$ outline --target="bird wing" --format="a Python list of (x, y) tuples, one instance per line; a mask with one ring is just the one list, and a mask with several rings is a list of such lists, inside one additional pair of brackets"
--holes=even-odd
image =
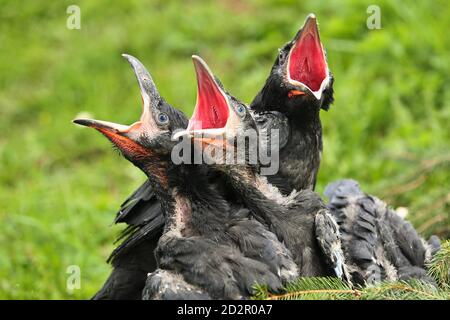
[(183, 275), (184, 279), (189, 283), (194, 284), (207, 291), (213, 299), (240, 299), (254, 294), (254, 287), (255, 283), (265, 283), (271, 291), (276, 292), (282, 289), (282, 284), (278, 276), (272, 273), (267, 265), (256, 260), (244, 257), (240, 251), (233, 246), (216, 244), (218, 243), (210, 239), (197, 236), (178, 238), (174, 238), (165, 234), (161, 238), (156, 253), (157, 254), (160, 268), (166, 268), (174, 270)]
[[(289, 121), (287, 117), (281, 113), (276, 111), (265, 111), (267, 112), (253, 113), (252, 114), (257, 126), (259, 137), (259, 145), (263, 152), (268, 156), (272, 153), (267, 149), (272, 146), (276, 146), (275, 141), (272, 141), (274, 130), (278, 130), (278, 150), (281, 150), (288, 142), (290, 134), (290, 130)], [(291, 186), (288, 185), (285, 178), (277, 174), (267, 176), (269, 183), (275, 186), (284, 194), (289, 194), (292, 190)]]
[(327, 264), (333, 269), (336, 276), (347, 281), (351, 281), (349, 273), (346, 266), (344, 253), (342, 249), (341, 237), (338, 225), (327, 209), (325, 209), (318, 212), (315, 217), (315, 231), (317, 240), (322, 251), (327, 260)]
[(137, 270), (131, 267), (120, 268), (114, 268), (106, 281), (102, 287), (92, 298), (92, 300), (141, 300), (141, 293), (144, 286), (147, 273)]
[(362, 192), (357, 182), (353, 180), (340, 180), (327, 186), (325, 190), (325, 194), (329, 199), (328, 208), (338, 224), (342, 239), (342, 244), (346, 260), (350, 267), (353, 282), (358, 284), (380, 282), (383, 277), (383, 270), (381, 265), (376, 261), (376, 251), (380, 245), (380, 241), (376, 227), (374, 204), (371, 198), (366, 198)]
[[(116, 250), (110, 257), (111, 262), (113, 269), (107, 280), (102, 287), (93, 298), (95, 300), (103, 299), (108, 300), (132, 300), (141, 299), (142, 291), (144, 287), (147, 274), (152, 271), (157, 267), (156, 260), (153, 253), (158, 243), (159, 235), (153, 234), (150, 240), (145, 239), (139, 242), (135, 242), (132, 246), (125, 246), (124, 242), (122, 244), (126, 249), (120, 250)], [(132, 233), (129, 239), (135, 239)], [(131, 241), (127, 239), (123, 242)]]
[[(113, 250), (107, 262), (113, 261), (123, 253), (127, 252), (133, 248), (133, 246), (138, 244), (143, 241), (157, 242), (164, 227), (165, 221), (161, 206), (154, 192), (149, 180), (147, 180), (129, 197), (125, 200), (116, 216), (115, 223), (125, 223), (129, 226), (121, 232), (115, 242), (122, 241), (118, 247)], [(154, 271), (150, 269), (148, 272)]]
[(285, 247), (283, 243), (279, 241), (275, 234), (271, 232), (261, 223), (255, 219), (237, 219), (231, 223), (227, 230), (233, 242), (237, 243), (240, 250), (246, 257), (257, 260), (267, 265), (272, 273), (280, 276), (283, 282), (291, 281), (297, 278), (299, 273), (298, 268), (293, 259), (290, 251)]
[[(109, 257), (107, 261), (115, 265), (115, 261), (132, 250), (134, 249), (134, 247), (145, 241), (151, 243), (157, 243), (162, 233), (165, 222), (163, 214), (158, 215), (151, 220), (140, 226), (136, 227), (129, 227), (123, 231), (124, 233), (130, 230), (127, 235), (125, 239), (115, 248)], [(152, 269), (147, 272), (153, 271)]]
[(160, 214), (160, 206), (149, 180), (148, 179), (122, 203), (120, 208), (113, 223), (125, 223), (132, 226), (137, 226), (142, 224), (151, 219), (155, 216)]
[(401, 252), (412, 265), (423, 267), (428, 260), (440, 249), (440, 241), (436, 236), (432, 236), (428, 242), (427, 242), (420, 236), (412, 225), (386, 206), (386, 211), (388, 212), (386, 215), (390, 226), (392, 230), (392, 233)]
[(351, 268), (354, 282), (361, 283), (365, 282), (370, 283), (389, 280), (416, 278), (431, 282), (433, 281), (426, 275), (425, 262), (439, 248), (439, 243), (434, 236), (428, 244), (421, 238), (411, 224), (404, 220), (388, 207), (386, 203), (375, 197), (362, 192), (357, 182), (353, 180), (341, 180), (326, 187), (325, 194), (329, 199), (328, 207), (338, 223), (342, 238), (342, 243), (346, 258)]
[(164, 228), (164, 217), (160, 213), (147, 222), (147, 220), (140, 225), (134, 226), (130, 225), (122, 232), (118, 239), (123, 241), (112, 252), (107, 261), (112, 264), (113, 269), (107, 280), (102, 287), (92, 299), (104, 299), (111, 300), (115, 299), (122, 300), (141, 299), (142, 290), (145, 284), (146, 277), (148, 273), (154, 271), (157, 266), (154, 251)]
[(263, 147), (271, 145), (272, 130), (278, 130), (279, 142), (279, 149), (283, 148), (287, 143), (289, 138), (290, 130), (289, 121), (287, 117), (281, 113), (276, 111), (267, 111), (269, 112), (251, 113), (256, 123), (258, 129), (260, 141)]
[(142, 297), (143, 300), (211, 300), (211, 297), (204, 291), (198, 287), (186, 282), (182, 276), (171, 271), (158, 269), (148, 275), (145, 286), (143, 290)]

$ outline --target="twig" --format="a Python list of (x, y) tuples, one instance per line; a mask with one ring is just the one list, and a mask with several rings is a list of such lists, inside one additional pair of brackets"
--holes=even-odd
[[(391, 289), (396, 290), (414, 292), (416, 293), (425, 295), (434, 299), (438, 298), (438, 297), (434, 295), (424, 291), (418, 290), (403, 284), (396, 284), (392, 286), (391, 285)], [(379, 288), (377, 288), (376, 292), (379, 293), (381, 291), (386, 290), (385, 288), (381, 287)]]
[(438, 223), (445, 220), (445, 217), (441, 214), (439, 214), (427, 221), (418, 227), (417, 230), (420, 233), (424, 232), (426, 230), (431, 226), (436, 223)]
[(351, 294), (352, 294), (357, 297), (360, 297), (362, 293), (361, 291), (354, 289), (356, 290), (350, 290), (352, 289), (346, 290), (327, 290), (323, 289), (321, 290), (315, 290), (295, 291), (280, 295), (271, 295), (266, 299), (269, 300), (278, 300), (283, 298), (287, 298), (298, 295), (305, 294), (330, 293), (330, 294), (334, 293)]
[(412, 181), (402, 185), (392, 187), (391, 189), (387, 191), (388, 197), (390, 197), (405, 193), (413, 190), (419, 187), (426, 180), (427, 176), (423, 174), (416, 179)]
[(416, 220), (426, 216), (432, 212), (438, 209), (443, 207), (448, 203), (450, 203), (450, 192), (442, 197), (437, 198), (439, 199), (434, 200), (432, 204), (428, 206), (423, 206), (422, 208), (424, 209), (417, 210), (415, 214), (415, 218)]
[[(391, 200), (393, 196), (401, 194), (415, 189), (419, 187), (426, 179), (426, 174), (435, 169), (435, 167), (439, 166), (443, 164), (450, 163), (450, 155), (446, 154), (446, 155), (440, 157), (422, 160), (418, 166), (418, 169), (411, 173), (406, 174), (395, 180), (400, 181), (411, 181), (402, 185), (389, 187), (387, 191), (381, 191), (380, 193), (382, 198)], [(419, 175), (418, 179), (416, 177)], [(415, 179), (412, 181), (409, 180)]]

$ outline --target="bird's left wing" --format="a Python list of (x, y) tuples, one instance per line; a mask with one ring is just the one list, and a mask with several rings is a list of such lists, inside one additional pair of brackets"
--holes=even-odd
[(166, 270), (158, 269), (153, 272), (148, 274), (147, 280), (143, 290), (142, 299), (145, 300), (211, 300), (211, 297), (205, 292), (198, 287), (185, 281), (182, 275)]
[(345, 261), (344, 253), (342, 249), (341, 238), (338, 225), (327, 209), (323, 209), (316, 214), (315, 221), (315, 230), (317, 239), (320, 247), (327, 261), (327, 263), (334, 271), (336, 276), (346, 281), (350, 282), (351, 280)]
[[(271, 148), (273, 151), (275, 147), (278, 152), (288, 143), (290, 132), (289, 119), (281, 113), (276, 111), (265, 111), (267, 112), (255, 113), (251, 113), (256, 123), (258, 131), (259, 145), (262, 154), (272, 158)], [(267, 176), (269, 183), (277, 187), (283, 194), (288, 195), (292, 190), (292, 186), (288, 185), (286, 179), (277, 174)]]
[(272, 145), (272, 140), (277, 129), (278, 137), (278, 141), (279, 149), (283, 148), (287, 144), (289, 137), (290, 129), (289, 125), (289, 121), (287, 117), (281, 113), (276, 111), (267, 111), (269, 112), (256, 113), (252, 113), (252, 117), (253, 117), (256, 123), (259, 134), (260, 144), (264, 147)]

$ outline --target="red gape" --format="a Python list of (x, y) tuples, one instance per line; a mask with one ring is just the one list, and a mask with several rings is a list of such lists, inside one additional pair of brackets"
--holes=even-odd
[(319, 90), (322, 83), (327, 76), (327, 67), (322, 46), (320, 42), (319, 35), (315, 21), (307, 24), (291, 50), (289, 57), (289, 73), (291, 79), (302, 83), (309, 87), (313, 91)]
[(197, 130), (213, 128), (221, 128), (225, 127), (229, 114), (228, 106), (226, 100), (215, 81), (209, 73), (199, 62), (195, 64), (197, 75), (198, 86), (197, 103), (194, 112), (189, 124), (188, 130)]

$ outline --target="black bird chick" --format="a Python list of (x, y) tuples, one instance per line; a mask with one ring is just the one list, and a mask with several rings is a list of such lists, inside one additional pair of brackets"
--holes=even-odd
[[(322, 147), (322, 132), (319, 114), (320, 108), (327, 110), (333, 99), (333, 78), (328, 68), (324, 51), (320, 42), (315, 16), (309, 15), (303, 27), (292, 40), (281, 49), (265, 85), (255, 98), (251, 105), (251, 111), (263, 137), (269, 138), (272, 129), (279, 129), (279, 138), (281, 167), (278, 173), (267, 178), (286, 195), (294, 189), (313, 189), (314, 187), (320, 162)], [(114, 223), (126, 223), (128, 226), (119, 238), (122, 242), (113, 252), (108, 260), (115, 268), (103, 287), (93, 299), (131, 299), (139, 297), (145, 274), (155, 269), (156, 263), (152, 256), (143, 258), (140, 252), (154, 249), (163, 229), (164, 221), (160, 203), (155, 195), (151, 182), (148, 180), (123, 202)], [(133, 275), (126, 285), (117, 282), (117, 278), (128, 278), (131, 270)], [(127, 290), (115, 290), (116, 287), (127, 288)], [(187, 119), (181, 112), (179, 117), (183, 117)], [(272, 142), (268, 141), (264, 145)]]
[[(105, 283), (92, 299), (122, 300), (141, 299), (143, 290), (148, 274), (158, 267), (153, 253), (156, 247), (164, 225), (164, 216), (159, 202), (148, 180), (145, 184), (146, 188), (141, 188), (134, 194), (141, 199), (127, 206), (134, 208), (134, 214), (126, 221), (130, 225), (119, 239), (126, 239), (116, 248), (108, 259), (112, 264), (113, 270)], [(107, 122), (78, 119), (73, 122), (96, 128), (112, 141), (114, 146), (120, 150), (122, 155), (143, 170), (141, 160), (146, 157), (148, 153), (142, 146), (125, 136), (128, 132), (138, 137), (142, 125), (149, 116), (148, 103), (159, 95), (147, 72), (137, 59), (128, 55), (123, 55), (131, 64), (139, 83), (143, 104), (143, 113), (139, 121), (130, 126), (123, 126)], [(178, 122), (177, 126), (182, 127), (187, 125), (188, 119), (180, 112), (176, 111)]]
[[(126, 56), (135, 71), (139, 83), (144, 104), (141, 120), (129, 126), (125, 126), (103, 121), (81, 119), (75, 120), (76, 123), (92, 127), (104, 134), (121, 152), (126, 158), (146, 173), (166, 216), (165, 228), (156, 248), (158, 267), (164, 271), (171, 271), (170, 276), (160, 270), (155, 274), (150, 275), (144, 292), (146, 297), (175, 297), (172, 288), (177, 287), (189, 288), (182, 285), (173, 285), (181, 276), (186, 282), (199, 288), (213, 298), (235, 299), (247, 296), (252, 293), (252, 287), (255, 282), (267, 284), (274, 292), (281, 288), (282, 277), (287, 277), (290, 281), (296, 274), (296, 265), (290, 260), (289, 253), (280, 242), (258, 222), (249, 218), (248, 210), (232, 207), (220, 196), (208, 182), (205, 167), (190, 165), (175, 165), (171, 159), (171, 152), (174, 145), (178, 142), (171, 139), (172, 132), (185, 126), (184, 117), (160, 96), (147, 70), (138, 60), (130, 56)], [(177, 298), (184, 298), (187, 290), (183, 290)], [(194, 290), (196, 294), (195, 298), (202, 294)], [(170, 288), (170, 292), (160, 291)]]
[[(165, 220), (161, 205), (152, 186), (152, 182), (148, 179), (122, 206), (126, 210), (118, 215), (115, 222), (124, 222), (129, 225), (122, 233), (117, 241), (123, 240), (107, 259), (112, 264), (113, 270), (102, 287), (92, 299), (97, 300), (134, 300), (142, 298), (142, 293), (148, 274), (157, 268), (157, 263), (153, 253), (156, 248), (164, 227)], [(112, 141), (114, 146), (118, 148), (123, 156), (145, 172), (143, 159), (151, 163), (146, 157), (149, 153), (139, 144), (130, 139), (143, 138), (142, 134), (149, 120), (153, 118), (153, 111), (148, 107), (152, 101), (160, 101), (160, 96), (149, 73), (137, 59), (124, 53), (123, 57), (128, 60), (137, 78), (143, 103), (143, 112), (140, 120), (130, 126), (125, 126), (102, 121), (96, 121), (79, 119), (74, 122), (94, 127)], [(169, 107), (169, 111), (173, 112), (176, 120), (172, 121), (172, 129), (187, 127), (188, 118), (182, 112)], [(168, 108), (166, 103), (161, 99), (161, 108)]]
[[(268, 178), (275, 183), (282, 181), (283, 191), (288, 193), (293, 189), (313, 189), (319, 167), (322, 148), (322, 132), (319, 114), (321, 108), (327, 110), (333, 99), (333, 77), (328, 68), (325, 54), (320, 39), (315, 16), (310, 14), (296, 36), (280, 50), (266, 83), (254, 99), (250, 107), (258, 126), (262, 132), (270, 132), (271, 128), (280, 130), (280, 143), (282, 168), (277, 175)], [(160, 216), (159, 205), (155, 198), (148, 180), (136, 190), (122, 205), (116, 218), (116, 222), (125, 222), (132, 227), (139, 226)]]
[[(251, 153), (257, 152), (258, 142), (250, 139), (252, 132), (256, 133), (257, 127), (247, 107), (225, 91), (220, 83), (213, 75), (204, 61), (195, 56), (196, 65), (203, 77), (208, 79), (205, 83), (205, 91), (209, 92), (207, 99), (197, 104), (193, 116), (190, 120), (187, 130), (179, 132), (177, 136), (186, 135), (192, 137), (194, 142), (199, 144), (212, 166), (224, 172), (229, 178), (233, 187), (256, 218), (265, 223), (287, 247), (291, 252), (299, 268), (300, 276), (317, 276), (336, 275), (340, 277), (345, 277), (347, 273), (340, 242), (340, 237), (337, 225), (329, 213), (325, 205), (317, 194), (310, 190), (293, 191), (289, 196), (285, 196), (263, 176), (258, 173), (258, 165), (250, 163)], [(238, 147), (238, 140), (249, 136), (248, 146), (244, 144), (245, 149), (243, 153)], [(239, 155), (244, 157), (239, 159)]]
[(268, 132), (272, 129), (278, 129), (280, 140), (280, 171), (275, 175), (267, 177), (274, 185), (281, 181), (283, 186), (282, 190), (287, 194), (293, 190), (314, 189), (320, 164), (322, 149), (322, 129), (319, 114), (321, 109), (328, 110), (330, 105), (333, 101), (333, 77), (328, 67), (325, 53), (321, 43), (315, 15), (310, 14), (294, 39), (281, 48), (267, 80), (250, 105), (255, 120), (261, 129)]
[(440, 241), (435, 235), (427, 242), (421, 237), (410, 223), (404, 220), (384, 202), (373, 196), (364, 193), (356, 181), (348, 179), (335, 182), (326, 187), (325, 194), (329, 199), (328, 205), (340, 228), (345, 256), (350, 269), (353, 282), (357, 284), (371, 284), (383, 281), (405, 280), (413, 278), (433, 283), (434, 281), (427, 275), (426, 264), (440, 248)]

